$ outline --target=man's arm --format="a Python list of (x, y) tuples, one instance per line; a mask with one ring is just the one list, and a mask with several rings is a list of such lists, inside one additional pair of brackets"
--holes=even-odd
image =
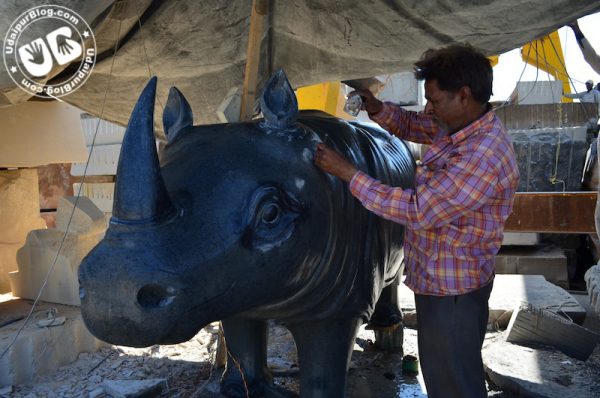
[(569, 98), (577, 99), (582, 97), (584, 93), (563, 93), (563, 96)]
[(581, 50), (586, 61), (596, 72), (600, 74), (600, 57), (595, 51), (590, 44), (579, 27), (577, 21), (574, 22), (567, 25), (573, 30), (576, 40)]
[(471, 158), (462, 160), (446, 169), (438, 170), (427, 184), (422, 184), (413, 189), (404, 189), (385, 185), (362, 172), (356, 172), (350, 183), (351, 191), (367, 209), (384, 218), (410, 227), (417, 230), (438, 228), (449, 223), (462, 216), (465, 212), (475, 210), (484, 205), (495, 193), (498, 180), (498, 172), (491, 163), (477, 156)]
[(408, 141), (425, 144), (431, 144), (440, 131), (440, 129), (431, 117), (418, 112), (404, 110), (400, 105), (387, 102), (382, 105), (382, 110), (376, 114), (369, 115), (371, 119), (377, 123), (390, 133)]
[(363, 108), (368, 112), (370, 119), (392, 134), (409, 141), (426, 144), (430, 144), (439, 132), (439, 128), (432, 118), (423, 114), (411, 111), (406, 111), (399, 105), (388, 102), (383, 102), (378, 99), (368, 90), (358, 90), (348, 95), (360, 95), (363, 101)]
[(395, 222), (410, 226), (415, 229), (427, 229), (436, 228), (449, 223), (462, 215), (466, 210), (474, 210), (482, 206), (488, 198), (493, 196), (497, 185), (498, 173), (493, 163), (475, 155), (459, 160), (447, 168), (437, 171), (428, 182), (413, 189), (404, 189), (385, 185), (360, 171), (338, 153), (319, 143), (314, 160), (316, 165), (325, 171), (349, 183), (351, 192), (367, 209), (384, 218)]
[(595, 72), (600, 74), (600, 57), (595, 51), (587, 39), (585, 37), (578, 43), (582, 51), (584, 58), (589, 65), (595, 70)]

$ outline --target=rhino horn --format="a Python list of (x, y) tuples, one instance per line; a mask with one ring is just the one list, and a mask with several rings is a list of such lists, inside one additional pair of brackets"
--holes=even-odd
[(131, 116), (124, 137), (118, 164), (116, 180), (112, 223), (139, 224), (153, 223), (174, 211), (174, 207), (167, 191), (161, 174), (154, 133), (153, 116), (157, 82), (157, 77), (152, 77), (139, 97)]
[(262, 95), (260, 100), (261, 104), (261, 110), (263, 114), (265, 122), (268, 126), (282, 129), (286, 129), (293, 126), (295, 123), (298, 112), (298, 105), (296, 97), (284, 71), (280, 68), (268, 80), (263, 89)]

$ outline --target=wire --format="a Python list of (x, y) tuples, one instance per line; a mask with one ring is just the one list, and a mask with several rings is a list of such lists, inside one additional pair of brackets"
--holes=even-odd
[[(527, 94), (522, 97), (523, 98), (518, 98), (519, 102), (523, 101), (531, 95), (537, 84), (539, 75), (539, 57), (538, 44), (538, 40), (534, 41), (535, 50), (536, 72), (535, 79), (532, 86), (531, 87), (527, 93)], [(531, 49), (531, 44), (530, 47)]]
[(115, 59), (119, 41), (122, 21), (119, 22), (117, 37), (110, 67), (106, 90), (105, 91), (100, 113), (92, 141), (89, 154), (87, 159), (82, 178), (67, 224), (58, 248), (55, 254), (51, 265), (40, 288), (36, 298), (33, 303), (32, 307), (20, 328), (16, 333), (13, 339), (0, 356), (0, 360), (8, 353), (28, 323), (35, 308), (40, 299), (43, 292), (48, 282), (50, 276), (54, 270), (65, 241), (68, 234), (69, 230), (81, 193), (95, 144), (96, 139), (98, 132), (101, 119), (102, 118), (111, 81)]
[[(144, 29), (143, 29), (140, 17), (140, 14), (138, 6), (138, 2), (139, 1), (135, 0), (136, 13), (138, 16), (137, 20), (140, 31), (141, 40), (142, 42), (142, 47), (144, 54), (148, 71), (148, 77), (151, 78), (153, 74), (147, 51), (146, 44)], [(157, 91), (156, 98), (162, 110), (164, 111), (164, 106)]]
[[(568, 74), (566, 66), (562, 61), (558, 52), (552, 41), (550, 42), (554, 52), (566, 73), (566, 77), (568, 78), (570, 83), (572, 87), (575, 87), (573, 83), (573, 80), (569, 74)], [(586, 118), (590, 119), (590, 116), (585, 106), (584, 105), (583, 110)]]
[[(511, 104), (510, 103), (511, 96), (509, 95), (508, 97), (502, 104), (495, 108), (495, 110), (499, 110)], [(523, 76), (527, 66), (527, 63), (525, 62), (522, 70), (517, 80), (517, 84), (522, 81), (521, 80)], [(529, 57), (531, 50), (531, 46), (529, 46), (528, 49), (526, 57), (529, 58)]]
[(243, 369), (240, 364), (239, 362), (233, 355), (227, 347), (227, 351), (228, 357), (229, 357), (233, 360), (234, 364), (240, 373), (240, 374), (243, 384), (245, 390), (246, 398), (249, 398), (249, 390)]

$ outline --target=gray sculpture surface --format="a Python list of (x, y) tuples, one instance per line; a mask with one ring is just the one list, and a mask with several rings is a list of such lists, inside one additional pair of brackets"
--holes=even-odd
[(95, 336), (110, 343), (138, 347), (156, 344), (172, 344), (188, 340), (209, 323), (221, 319), (230, 355), (241, 365), (243, 379), (233, 361), (229, 361), (222, 382), (222, 392), (228, 396), (261, 396), (272, 381), (266, 363), (266, 320), (278, 319), (291, 331), (297, 346), (300, 369), (300, 388), (302, 397), (343, 397), (348, 364), (358, 326), (371, 318), (383, 288), (391, 283), (401, 269), (403, 226), (386, 221), (365, 210), (341, 180), (324, 173), (312, 164), (316, 144), (323, 141), (344, 154), (361, 169), (390, 185), (408, 187), (413, 183), (414, 162), (404, 143), (382, 130), (346, 122), (317, 111), (298, 112), (296, 98), (284, 74), (280, 70), (268, 81), (260, 101), (264, 119), (243, 123), (193, 126), (191, 109), (179, 90), (172, 88), (162, 117), (169, 142), (158, 160), (152, 123), (157, 78), (151, 79), (138, 100), (127, 129), (118, 166), (113, 215), (105, 237), (82, 262), (79, 271), (82, 310), (85, 323)]

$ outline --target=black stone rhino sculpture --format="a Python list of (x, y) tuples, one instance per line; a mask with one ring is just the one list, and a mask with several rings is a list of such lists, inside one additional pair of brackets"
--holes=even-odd
[(358, 327), (370, 319), (383, 288), (396, 278), (402, 263), (403, 227), (371, 214), (353, 197), (345, 183), (313, 166), (313, 154), (317, 143), (324, 142), (342, 153), (361, 169), (392, 186), (412, 187), (415, 164), (405, 144), (381, 129), (355, 123), (349, 123), (317, 111), (298, 112), (297, 100), (284, 74), (280, 70), (269, 80), (260, 100), (264, 119), (241, 123), (193, 126), (190, 106), (179, 91), (172, 87), (162, 120), (169, 141), (158, 159), (152, 122), (157, 78), (152, 78), (140, 96), (127, 127), (118, 166), (113, 214), (104, 239), (86, 256), (79, 269), (81, 308), (86, 327), (98, 338), (114, 344), (139, 347), (157, 344), (173, 344), (188, 340), (209, 323), (221, 319), (230, 355), (236, 359), (243, 373), (229, 360), (222, 383), (222, 392), (229, 396), (259, 396), (271, 380), (266, 361), (266, 320), (278, 319), (290, 330), (296, 342), (300, 368), (301, 397), (344, 397), (347, 367)]

